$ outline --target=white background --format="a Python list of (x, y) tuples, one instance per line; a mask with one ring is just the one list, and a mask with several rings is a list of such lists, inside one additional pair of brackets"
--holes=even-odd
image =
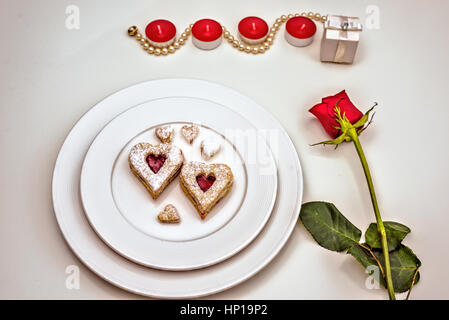
[[(126, 299), (139, 297), (112, 286), (84, 267), (67, 246), (57, 226), (51, 202), (51, 179), (55, 159), (65, 137), (76, 121), (99, 100), (120, 89), (145, 80), (175, 77), (183, 77), (208, 80), (234, 88), (255, 100), (276, 116), (293, 139), (304, 170), (304, 201), (321, 200), (333, 202), (360, 229), (365, 230), (374, 217), (361, 167), (352, 144), (343, 145), (336, 150), (308, 145), (327, 138), (319, 123), (306, 111), (323, 97), (346, 89), (354, 103), (365, 111), (377, 100), (379, 104), (374, 123), (361, 138), (372, 172), (384, 220), (394, 220), (408, 225), (413, 231), (405, 240), (422, 261), (421, 280), (411, 293), (414, 299), (449, 298), (449, 283), (446, 279), (449, 259), (445, 250), (448, 244), (449, 199), (447, 195), (449, 176), (448, 128), (449, 108), (446, 101), (449, 40), (446, 33), (449, 2), (393, 0), (387, 1), (290, 1), (286, 0), (230, 1), (7, 1), (0, 2), (0, 29), (2, 44), (0, 52), (0, 154), (0, 298)], [(283, 27), (269, 52), (257, 56), (240, 53), (224, 42), (217, 50), (206, 52), (196, 49), (190, 41), (176, 54), (165, 57), (148, 56), (126, 33), (128, 26), (136, 24), (143, 30), (149, 21), (159, 18), (168, 18), (181, 30), (199, 18), (214, 17), (234, 33), (240, 18), (256, 14), (271, 23), (281, 14), (308, 11), (358, 16), (366, 23), (368, 5), (378, 5), (380, 12), (380, 29), (363, 31), (355, 63), (351, 65), (324, 64), (319, 61), (320, 25), (313, 45), (305, 48), (293, 48), (283, 38)], [(234, 288), (209, 297), (218, 299), (386, 299), (386, 290), (366, 290), (364, 270), (349, 256), (328, 251), (318, 246), (299, 223), (286, 246), (272, 263), (253, 278)], [(80, 8), (80, 30), (68, 30), (65, 25), (67, 6), (74, 4)], [(76, 264), (80, 269), (80, 290), (67, 290), (65, 268)]]

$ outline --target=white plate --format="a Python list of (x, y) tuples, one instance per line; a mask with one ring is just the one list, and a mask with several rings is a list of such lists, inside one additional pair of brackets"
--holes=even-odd
[[(93, 227), (104, 241), (123, 256), (143, 265), (165, 270), (188, 270), (206, 267), (224, 260), (241, 250), (255, 238), (268, 220), (276, 200), (277, 176), (274, 160), (264, 138), (258, 138), (256, 130), (249, 121), (230, 109), (211, 101), (188, 97), (171, 97), (150, 101), (131, 108), (114, 119), (98, 134), (87, 153), (83, 165), (80, 183), (81, 197), (86, 214)], [(129, 169), (128, 155), (132, 147), (139, 142), (159, 143), (153, 130), (160, 125), (169, 125), (176, 129), (173, 144), (182, 149), (186, 161), (202, 161), (199, 143), (204, 139), (213, 139), (221, 142), (222, 150), (207, 163), (226, 163), (234, 173), (234, 183), (230, 193), (222, 199), (203, 221), (194, 207), (184, 194), (177, 178), (170, 184), (157, 200), (153, 200), (145, 188)], [(169, 225), (158, 222), (157, 215), (169, 203), (173, 204), (181, 215), (182, 223)], [(179, 133), (182, 125), (193, 122), (201, 123), (199, 135), (191, 146)], [(258, 149), (253, 150), (254, 143)]]
[[(53, 201), (56, 217), (61, 230), (68, 244), (83, 263), (100, 277), (119, 287), (138, 294), (155, 297), (172, 298), (187, 298), (203, 296), (221, 291), (236, 285), (256, 274), (273, 259), (287, 241), (297, 221), (301, 204), (303, 178), (298, 156), (289, 137), (277, 120), (263, 108), (247, 97), (231, 89), (215, 84), (203, 81), (186, 79), (166, 79), (141, 83), (119, 91), (103, 100), (85, 114), (72, 129), (65, 141), (57, 158), (53, 178)], [(275, 158), (277, 166), (279, 182), (276, 204), (268, 222), (260, 234), (243, 250), (225, 261), (206, 268), (189, 271), (177, 272), (163, 271), (138, 265), (116, 253), (99, 238), (88, 222), (81, 205), (79, 190), (79, 183), (82, 161), (91, 143), (100, 130), (114, 117), (133, 106), (153, 99), (176, 96), (198, 97), (225, 105), (250, 120), (254, 126), (278, 138), (267, 140)]]

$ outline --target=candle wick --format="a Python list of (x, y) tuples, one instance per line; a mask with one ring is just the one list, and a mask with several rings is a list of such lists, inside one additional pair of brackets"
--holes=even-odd
[(256, 30), (256, 26), (254, 22), (252, 22), (252, 28), (254, 32)]
[(162, 30), (160, 25), (157, 25), (158, 33), (161, 34), (162, 34)]
[(300, 30), (304, 30), (306, 27), (305, 23), (304, 25), (303, 23), (300, 27)]
[(206, 31), (209, 32), (210, 30), (210, 26), (208, 25), (206, 25)]

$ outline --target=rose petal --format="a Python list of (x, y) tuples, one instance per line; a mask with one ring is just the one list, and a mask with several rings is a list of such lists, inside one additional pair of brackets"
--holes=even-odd
[(323, 103), (328, 104), (328, 115), (335, 119), (335, 113), (334, 109), (338, 101), (338, 107), (340, 108), (342, 116), (344, 113), (348, 119), (352, 124), (358, 121), (363, 115), (363, 113), (355, 107), (349, 98), (344, 89), (342, 91), (333, 96), (330, 96), (322, 99)]
[(319, 103), (313, 107), (309, 110), (314, 116), (318, 118), (326, 132), (333, 138), (337, 137), (339, 133), (339, 130), (334, 127), (339, 125), (338, 124), (333, 117), (330, 117), (328, 111), (328, 105), (325, 103)]

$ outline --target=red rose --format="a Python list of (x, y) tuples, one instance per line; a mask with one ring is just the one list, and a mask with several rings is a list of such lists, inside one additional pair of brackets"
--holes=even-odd
[(349, 98), (344, 90), (339, 93), (333, 96), (326, 97), (322, 99), (322, 102), (316, 105), (309, 110), (312, 114), (316, 116), (321, 123), (327, 133), (334, 139), (338, 137), (342, 132), (334, 127), (339, 127), (335, 114), (335, 108), (338, 101), (338, 106), (341, 111), (341, 115), (345, 114), (348, 120), (353, 124), (359, 120), (363, 117), (363, 113), (355, 107)]

